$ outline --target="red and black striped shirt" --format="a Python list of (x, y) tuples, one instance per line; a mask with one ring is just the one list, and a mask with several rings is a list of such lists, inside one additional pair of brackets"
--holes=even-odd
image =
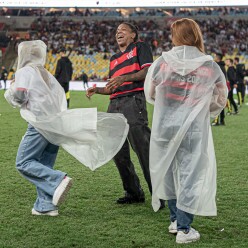
[[(109, 76), (110, 78), (123, 75), (136, 73), (146, 67), (151, 65), (153, 61), (152, 53), (150, 47), (145, 43), (141, 41), (137, 41), (139, 42), (132, 43), (128, 46), (124, 52), (120, 52), (112, 56), (110, 60), (110, 65)], [(110, 99), (112, 99), (128, 95), (131, 95), (144, 90), (144, 80), (141, 81), (125, 82), (120, 86), (110, 95)]]

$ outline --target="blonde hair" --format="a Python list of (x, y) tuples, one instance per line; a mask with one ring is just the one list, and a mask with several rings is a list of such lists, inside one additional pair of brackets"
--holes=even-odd
[(199, 26), (194, 20), (186, 18), (182, 18), (172, 23), (171, 27), (172, 41), (174, 45), (183, 45), (194, 46), (198, 48), (201, 52), (205, 53), (205, 49), (204, 47), (202, 33)]

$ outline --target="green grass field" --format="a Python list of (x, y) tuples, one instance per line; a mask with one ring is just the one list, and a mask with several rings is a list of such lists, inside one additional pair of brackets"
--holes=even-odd
[[(14, 247), (12, 248), (59, 247), (69, 248), (74, 247), (113, 247), (117, 248), (122, 247), (162, 247), (167, 248), (184, 246), (175, 244), (175, 236), (169, 234), (167, 230), (169, 223), (169, 212), (167, 208), (157, 213), (153, 212), (150, 202), (151, 198), (148, 192), (147, 186), (142, 175), (136, 156), (132, 154), (133, 160), (136, 167), (146, 194), (146, 204), (120, 206), (115, 203), (115, 199), (123, 195), (120, 177), (112, 161), (106, 165), (93, 172), (82, 165), (62, 149), (59, 153), (55, 168), (67, 172), (74, 180), (74, 184), (66, 201), (60, 208), (60, 213), (59, 217), (35, 216), (30, 215), (36, 196), (35, 187), (19, 175), (15, 168), (15, 158), (18, 146), (27, 126), (24, 120), (20, 117), (18, 109), (14, 109), (8, 105), (3, 96), (3, 91), (0, 91), (0, 167), (1, 171), (0, 186), (0, 248)], [(201, 241), (186, 246), (195, 247), (233, 247), (237, 248), (248, 247), (248, 206), (248, 125), (248, 107), (243, 105), (238, 116), (226, 116), (226, 127), (213, 127), (218, 170), (217, 178), (218, 182), (217, 198), (218, 216), (214, 218), (200, 217), (196, 216), (193, 225), (201, 234)], [(97, 106), (99, 111), (106, 111), (108, 103), (108, 96), (94, 96), (90, 102), (82, 92), (71, 92), (71, 108), (90, 107)], [(152, 118), (152, 106), (148, 105), (149, 117)]]

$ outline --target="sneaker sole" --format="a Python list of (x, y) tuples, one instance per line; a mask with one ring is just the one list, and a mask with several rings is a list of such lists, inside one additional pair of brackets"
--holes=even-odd
[(55, 202), (54, 199), (52, 203), (56, 206), (58, 206), (64, 202), (67, 195), (72, 185), (72, 180), (70, 180), (66, 186), (64, 190), (60, 196)]
[(169, 233), (173, 234), (177, 234), (177, 230), (169, 230)]
[(180, 241), (176, 240), (176, 243), (181, 244), (190, 243), (195, 242), (199, 240), (200, 240), (200, 236), (199, 238), (192, 240), (184, 241)]
[(51, 212), (53, 213), (49, 212), (45, 213), (39, 212), (35, 210), (32, 209), (32, 215), (35, 216), (49, 216), (54, 217), (59, 215), (59, 213), (57, 212)]

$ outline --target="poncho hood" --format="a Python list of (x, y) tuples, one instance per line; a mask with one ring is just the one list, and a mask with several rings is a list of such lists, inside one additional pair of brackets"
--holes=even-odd
[(25, 66), (32, 65), (37, 66), (39, 65), (44, 66), (46, 61), (46, 53), (47, 47), (45, 43), (43, 41), (39, 40), (35, 40), (33, 41), (29, 41), (21, 42), (18, 47), (18, 62), (17, 71)]
[(206, 62), (208, 61), (212, 61), (213, 59), (210, 55), (206, 55), (198, 50), (198, 48), (191, 46), (177, 46), (167, 52), (163, 52), (162, 55), (163, 58), (170, 67), (177, 73), (183, 76), (187, 75), (201, 66)]

